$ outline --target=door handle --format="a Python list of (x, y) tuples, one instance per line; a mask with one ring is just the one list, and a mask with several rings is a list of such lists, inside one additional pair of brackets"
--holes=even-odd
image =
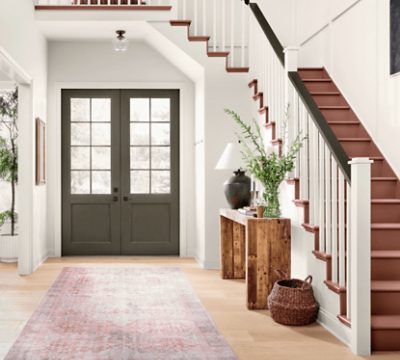
[(113, 196), (112, 200), (113, 202), (117, 202), (119, 200), (118, 196)]
[(128, 196), (124, 196), (123, 199), (123, 201), (127, 202), (129, 200)]

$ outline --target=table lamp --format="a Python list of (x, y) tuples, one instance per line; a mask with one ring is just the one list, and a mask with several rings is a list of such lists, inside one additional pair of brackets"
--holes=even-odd
[(251, 179), (245, 175), (244, 167), (244, 163), (240, 149), (240, 143), (228, 143), (225, 148), (215, 168), (217, 170), (235, 170), (233, 175), (224, 183), (224, 191), (227, 201), (232, 209), (236, 209), (251, 205), (250, 204), (251, 196)]

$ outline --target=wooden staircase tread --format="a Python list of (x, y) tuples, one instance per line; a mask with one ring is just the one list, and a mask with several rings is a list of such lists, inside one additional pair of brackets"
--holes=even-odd
[(371, 320), (371, 326), (373, 330), (400, 330), (400, 315), (372, 315)]
[(398, 180), (397, 177), (371, 177), (371, 181), (396, 181)]
[(325, 280), (324, 282), (330, 290), (331, 290), (338, 294), (345, 293), (346, 291), (346, 287), (343, 287), (339, 285), (339, 284), (329, 280)]
[(170, 23), (173, 26), (190, 26), (192, 21), (190, 20), (171, 20)]
[(376, 198), (378, 199), (371, 199), (371, 203), (378, 204), (400, 204), (400, 199), (393, 198), (391, 199), (382, 199)]
[(196, 36), (190, 35), (192, 36), (188, 36), (189, 41), (208, 41), (210, 40), (210, 36)]
[(400, 223), (372, 223), (371, 225), (371, 229), (380, 230), (400, 230)]
[(207, 52), (207, 55), (210, 57), (225, 57), (229, 56), (230, 52), (209, 52), (211, 51)]
[(306, 78), (301, 80), (304, 82), (332, 82), (332, 80), (328, 78)]
[(236, 73), (240, 73), (249, 72), (249, 67), (228, 67), (225, 69), (229, 72)]
[(253, 79), (253, 80), (249, 82), (248, 86), (251, 87), (256, 86), (254, 85), (258, 84), (258, 80), (257, 79)]
[(324, 67), (320, 67), (316, 66), (317, 67), (304, 67), (298, 68), (298, 71), (309, 71), (307, 70), (311, 71), (320, 70), (324, 70)]
[(400, 259), (400, 250), (375, 250), (371, 251), (371, 257), (375, 259)]
[(370, 142), (373, 141), (369, 138), (338, 138), (338, 141), (341, 142)]
[(360, 125), (362, 124), (358, 121), (345, 121), (331, 120), (327, 120), (327, 123), (331, 125)]
[(371, 291), (374, 292), (400, 292), (400, 281), (380, 280), (372, 280), (371, 283)]
[(350, 106), (344, 105), (321, 105), (320, 104), (319, 109), (324, 110), (350, 110)]
[(324, 91), (313, 91), (309, 93), (313, 96), (340, 96), (341, 94), (340, 92), (332, 91), (334, 92)]

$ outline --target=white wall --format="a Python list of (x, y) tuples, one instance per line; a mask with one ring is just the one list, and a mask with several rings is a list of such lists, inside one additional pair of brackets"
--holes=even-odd
[[(310, 40), (302, 47), (300, 55), (300, 66), (325, 66), (335, 82), (343, 93), (378, 146), (399, 177), (400, 175), (400, 162), (398, 145), (396, 140), (400, 135), (400, 75), (390, 76), (390, 55), (389, 0), (343, 0), (337, 5), (339, 9), (333, 8), (330, 1), (324, 0), (314, 4), (314, 13), (320, 14), (325, 9), (333, 9), (324, 16), (326, 28)], [(299, 12), (299, 29), (309, 23), (309, 19)], [(303, 8), (308, 4), (308, 0), (301, 0), (299, 8)], [(343, 8), (355, 4), (343, 13)], [(313, 29), (309, 29), (309, 33), (303, 40), (309, 36)]]
[(36, 187), (32, 189), (34, 182), (33, 163), (34, 165), (34, 131), (33, 133), (35, 117), (39, 116), (46, 122), (47, 70), (47, 46), (46, 41), (40, 33), (34, 19), (34, 10), (32, 1), (1, 0), (0, 5), (0, 47), (4, 49), (21, 68), (33, 79), (32, 92), (33, 107), (31, 113), (30, 123), (20, 124), (25, 129), (19, 131), (23, 134), (26, 128), (28, 131), (28, 137), (20, 147), (27, 145), (33, 147), (27, 150), (31, 155), (31, 160), (27, 162), (31, 164), (28, 174), (30, 181), (24, 178), (33, 193), (32, 198), (30, 198), (30, 194), (18, 194), (21, 203), (28, 202), (35, 211), (33, 219), (28, 220), (33, 222), (31, 231), (33, 249), (33, 261), (32, 268), (36, 267), (47, 255), (46, 228), (46, 186)]
[(48, 78), (49, 118), (48, 128), (49, 138), (49, 165), (53, 170), (49, 175), (49, 191), (48, 204), (49, 214), (48, 231), (49, 241), (52, 245), (52, 254), (59, 255), (61, 240), (61, 220), (60, 216), (61, 198), (61, 160), (60, 121), (59, 102), (57, 88), (74, 86), (78, 87), (101, 88), (160, 88), (163, 83), (165, 88), (173, 88), (175, 83), (186, 90), (181, 93), (181, 111), (181, 128), (188, 132), (181, 135), (181, 157), (186, 156), (182, 175), (186, 181), (180, 183), (184, 190), (183, 196), (188, 205), (181, 209), (181, 214), (186, 215), (187, 225), (181, 234), (181, 241), (187, 239), (187, 251), (181, 255), (196, 255), (196, 239), (194, 225), (194, 153), (194, 85), (191, 80), (150, 46), (144, 42), (132, 42), (128, 52), (119, 54), (114, 52), (109, 41), (76, 42), (66, 41), (64, 42), (49, 42), (49, 74)]

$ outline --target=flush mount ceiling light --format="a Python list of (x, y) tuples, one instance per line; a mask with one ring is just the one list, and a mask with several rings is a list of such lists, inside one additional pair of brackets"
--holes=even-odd
[(125, 35), (126, 31), (124, 30), (117, 30), (116, 33), (117, 33), (117, 37), (113, 39), (113, 47), (116, 52), (124, 52), (128, 50), (129, 46), (129, 42), (126, 38)]

